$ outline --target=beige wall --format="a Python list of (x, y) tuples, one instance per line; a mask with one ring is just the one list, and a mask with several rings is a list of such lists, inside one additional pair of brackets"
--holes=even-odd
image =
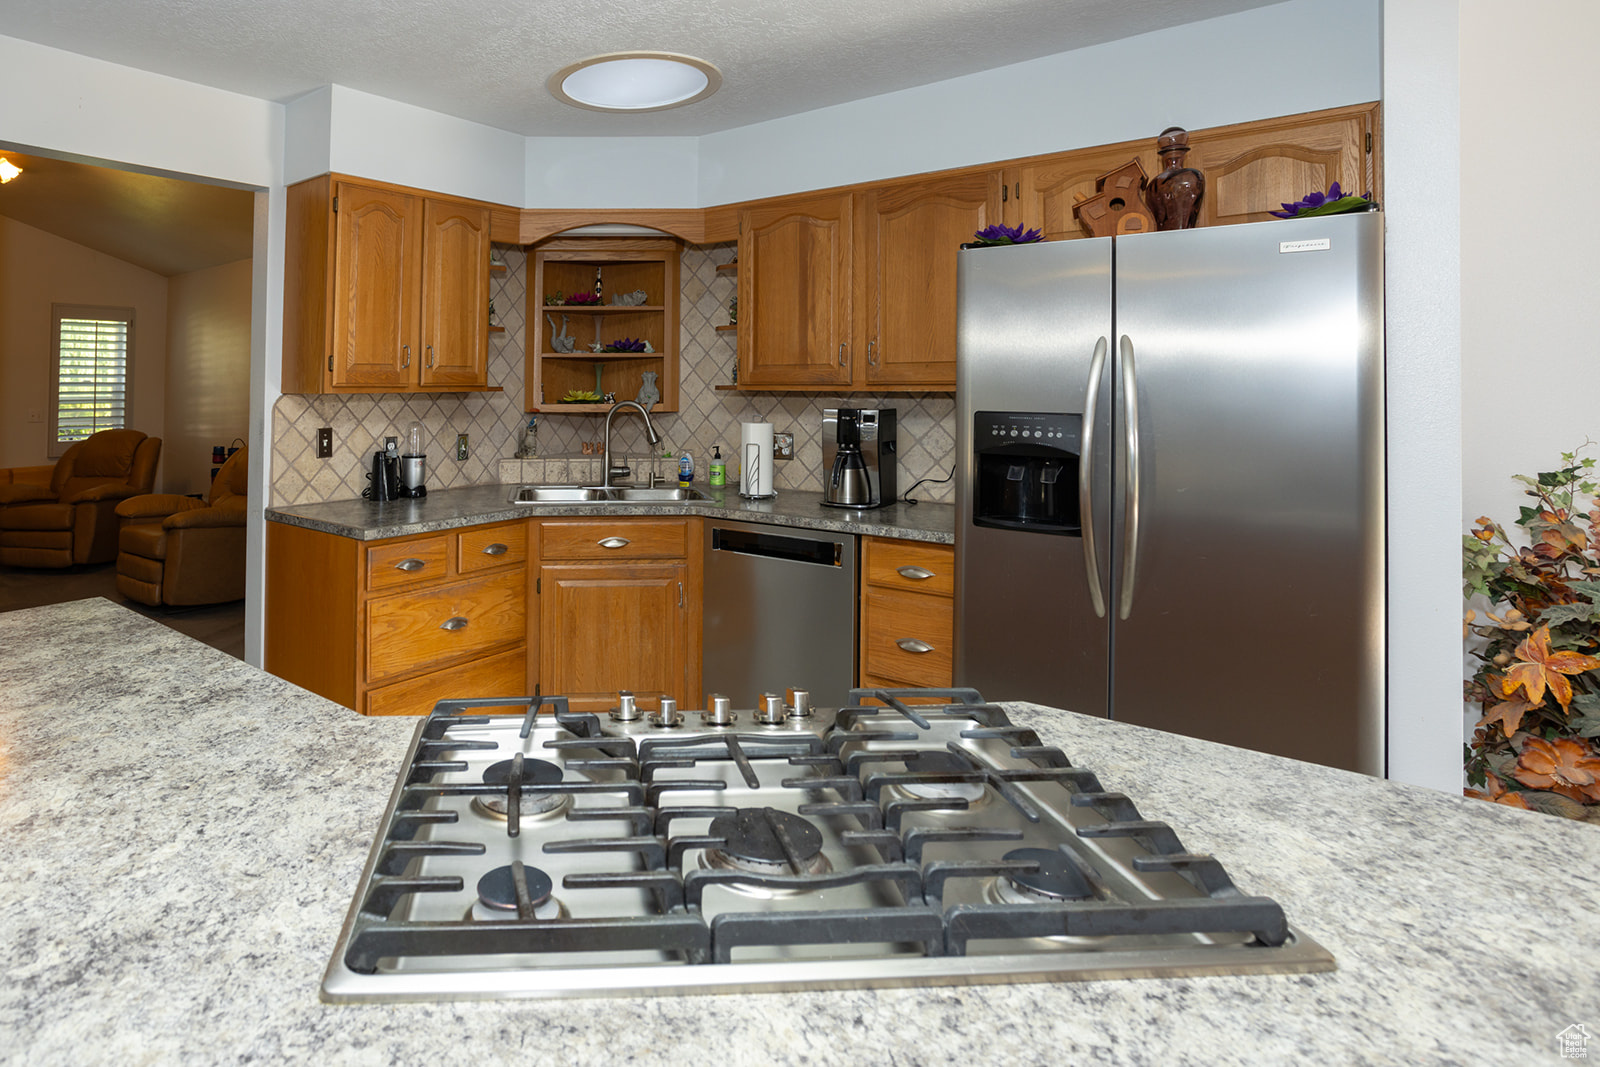
[[(52, 303), (129, 306), (135, 309), (130, 392), (130, 426), (157, 437), (164, 434), (168, 280), (164, 277), (0, 215), (0, 467), (48, 464), (47, 445)], [(166, 464), (164, 455), (155, 486), (162, 488)]]
[(209, 489), (213, 445), (242, 444), (248, 433), (251, 307), (251, 261), (247, 259), (170, 278), (167, 305), (168, 346), (165, 400), (164, 464), (167, 492), (204, 493)]

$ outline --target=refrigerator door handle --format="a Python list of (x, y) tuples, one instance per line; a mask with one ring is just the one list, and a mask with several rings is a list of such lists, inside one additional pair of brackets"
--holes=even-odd
[(1140, 488), (1140, 457), (1138, 419), (1137, 377), (1133, 344), (1125, 334), (1120, 341), (1124, 410), (1124, 425), (1126, 468), (1123, 539), (1122, 547), (1123, 569), (1118, 617), (1125, 620), (1130, 616), (1134, 593), (1138, 553)]
[(1084, 406), (1082, 442), (1079, 476), (1079, 503), (1086, 574), (1092, 607), (1097, 617), (1102, 618), (1106, 616), (1106, 605), (1101, 582), (1096, 543), (1092, 485), (1094, 469), (1094, 428), (1098, 407), (1098, 395), (1108, 349), (1108, 339), (1102, 335), (1098, 340), (1092, 356)]

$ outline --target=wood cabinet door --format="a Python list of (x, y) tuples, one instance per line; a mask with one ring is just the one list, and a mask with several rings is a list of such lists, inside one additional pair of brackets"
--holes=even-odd
[(418, 378), (422, 387), (487, 386), (489, 274), (489, 212), (486, 207), (429, 199), (424, 202), (421, 281), (421, 359)]
[(340, 182), (337, 187), (332, 386), (336, 388), (402, 388), (415, 381), (418, 337), (421, 224), (415, 196)]
[(1374, 109), (1369, 105), (1225, 127), (1191, 139), (1192, 148), (1184, 162), (1202, 172), (1207, 183), (1197, 225), (1206, 226), (1271, 220), (1269, 212), (1337, 182), (1346, 194), (1381, 196), (1375, 154)]
[(1040, 229), (1045, 240), (1077, 239), (1090, 236), (1072, 210), (1079, 197), (1087, 198), (1096, 194), (1096, 180), (1136, 157), (1141, 158), (1148, 174), (1154, 157), (1152, 137), (1150, 150), (1143, 151), (1133, 143), (1063, 153), (1008, 169), (1004, 176), (1008, 191), (1006, 203), (1007, 224)]
[(633, 691), (641, 707), (656, 708), (662, 696), (671, 696), (685, 705), (698, 695), (690, 692), (687, 631), (689, 579), (685, 562), (616, 565), (548, 564), (540, 569), (540, 602), (539, 679), (543, 694), (568, 696), (571, 710), (604, 711), (616, 705), (619, 690)]
[(841, 386), (852, 381), (850, 344), (852, 247), (852, 199), (848, 193), (788, 198), (741, 211), (738, 342), (741, 386), (750, 387)]
[(936, 179), (923, 179), (871, 188), (862, 193), (857, 218), (858, 246), (857, 262), (856, 347), (862, 358), (858, 382), (868, 386), (954, 388), (956, 372), (956, 253), (979, 230), (1000, 221), (1000, 175), (999, 171)]

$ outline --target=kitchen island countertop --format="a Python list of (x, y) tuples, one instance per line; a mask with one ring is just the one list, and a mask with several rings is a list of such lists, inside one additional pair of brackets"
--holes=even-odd
[(787, 489), (766, 500), (742, 499), (735, 488), (695, 486), (709, 498), (703, 502), (611, 504), (515, 504), (508, 502), (516, 485), (489, 484), (430, 492), (426, 497), (377, 503), (361, 499), (341, 500), (266, 509), (266, 519), (364, 541), (426, 533), (486, 523), (531, 518), (683, 515), (948, 544), (954, 544), (954, 505), (928, 502), (917, 504), (896, 503), (882, 508), (860, 510), (825, 506), (820, 493)]
[(1338, 957), (1335, 973), (598, 1000), (326, 1006), (317, 989), (416, 720), (363, 718), (102, 599), (0, 614), (0, 822), (8, 866), (1, 890), (0, 1062), (36, 1064), (200, 1062), (678, 1064), (711, 1050), (727, 1063), (1313, 1064), (1561, 1063), (1557, 1034), (1576, 1023), (1600, 1036), (1600, 828), (1030, 705), (1009, 705), (1011, 715), (1135, 801), (1146, 818), (1169, 820), (1190, 850), (1215, 853), (1244, 892), (1273, 896), (1295, 923)]

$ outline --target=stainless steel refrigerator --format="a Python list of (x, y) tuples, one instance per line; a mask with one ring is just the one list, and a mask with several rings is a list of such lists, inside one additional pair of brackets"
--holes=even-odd
[(1384, 773), (1384, 439), (1382, 215), (1368, 213), (1098, 239), (972, 249), (959, 252), (957, 605), (954, 679), (994, 699), (1026, 700), (1375, 775)]

